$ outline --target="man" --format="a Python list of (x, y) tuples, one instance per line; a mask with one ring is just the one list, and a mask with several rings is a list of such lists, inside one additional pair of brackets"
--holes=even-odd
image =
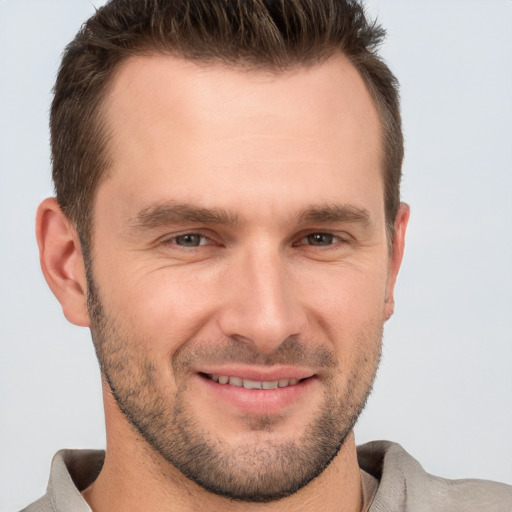
[(512, 492), (505, 485), (467, 481), (455, 483), (428, 476), (399, 446), (380, 442), (356, 450), (352, 429), (370, 391), (379, 360), (383, 325), (393, 312), (394, 285), (401, 262), (409, 210), (399, 199), (402, 141), (395, 79), (374, 53), (383, 31), (367, 23), (359, 5), (351, 2), (162, 2), (112, 1), (89, 20), (65, 54), (57, 82), (52, 110), (52, 148), (57, 198), (44, 201), (38, 210), (37, 229), (43, 273), (71, 323), (90, 327), (103, 376), (107, 438), (107, 452), (61, 452), (54, 460), (48, 494), (26, 510), (205, 510), (510, 510)]

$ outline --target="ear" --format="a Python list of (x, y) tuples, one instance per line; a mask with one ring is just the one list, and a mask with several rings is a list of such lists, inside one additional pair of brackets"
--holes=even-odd
[(384, 314), (387, 321), (394, 313), (394, 292), (396, 281), (401, 264), (404, 252), (405, 240), (405, 235), (410, 215), (410, 207), (405, 203), (401, 203), (398, 210), (394, 225), (394, 231), (391, 251), (389, 259), (388, 274), (386, 289)]
[(86, 303), (87, 291), (87, 283), (84, 262), (78, 235), (71, 221), (61, 210), (55, 198), (47, 198), (39, 206), (36, 217), (36, 236), (39, 249), (40, 263), (43, 274), (50, 288), (60, 303), (65, 316), (71, 323), (85, 327), (89, 326), (89, 317)]

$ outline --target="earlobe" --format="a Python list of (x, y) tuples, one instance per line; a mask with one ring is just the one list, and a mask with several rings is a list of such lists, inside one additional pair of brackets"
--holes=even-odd
[(386, 292), (384, 312), (385, 320), (388, 320), (392, 315), (394, 311), (394, 290), (396, 281), (403, 257), (405, 244), (405, 236), (410, 214), (410, 207), (405, 203), (401, 203), (395, 219), (394, 227), (393, 244), (389, 260), (388, 279), (386, 288)]
[(60, 303), (65, 316), (71, 323), (81, 326), (89, 326), (89, 319), (86, 302), (87, 292), (87, 283), (84, 263), (78, 235), (71, 221), (61, 210), (55, 198), (47, 198), (39, 206), (36, 217), (36, 236), (39, 249), (40, 263), (43, 274), (50, 288)]

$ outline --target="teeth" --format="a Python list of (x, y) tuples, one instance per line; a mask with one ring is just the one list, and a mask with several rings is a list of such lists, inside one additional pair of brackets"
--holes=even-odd
[(208, 375), (208, 378), (220, 384), (228, 384), (249, 389), (263, 389), (268, 390), (292, 386), (298, 384), (299, 380), (295, 378), (289, 379), (283, 379), (276, 381), (256, 381), (248, 379), (243, 379), (239, 377), (234, 377), (214, 375)]
[(243, 379), (238, 377), (230, 377), (229, 380), (229, 384), (234, 385), (240, 387), (243, 385)]
[(244, 378), (243, 383), (244, 388), (249, 389), (262, 389), (262, 382), (250, 380), (249, 379), (245, 379)]

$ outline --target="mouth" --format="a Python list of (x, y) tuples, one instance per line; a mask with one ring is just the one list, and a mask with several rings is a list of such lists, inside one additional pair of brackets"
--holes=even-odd
[(299, 384), (311, 377), (301, 378), (286, 378), (275, 380), (254, 380), (238, 376), (234, 376), (210, 374), (201, 373), (201, 376), (216, 383), (229, 386), (242, 387), (249, 390), (272, 390), (280, 388), (285, 388)]
[(278, 368), (270, 369), (239, 367), (240, 368), (204, 369), (196, 373), (202, 385), (202, 389), (207, 393), (207, 400), (206, 407), (213, 405), (217, 411), (220, 403), (224, 409), (223, 422), (227, 418), (226, 414), (230, 412), (237, 416), (241, 413), (255, 415), (282, 414), (286, 412), (291, 413), (304, 405), (306, 400), (316, 400), (319, 391), (317, 375), (312, 370), (293, 368)]

